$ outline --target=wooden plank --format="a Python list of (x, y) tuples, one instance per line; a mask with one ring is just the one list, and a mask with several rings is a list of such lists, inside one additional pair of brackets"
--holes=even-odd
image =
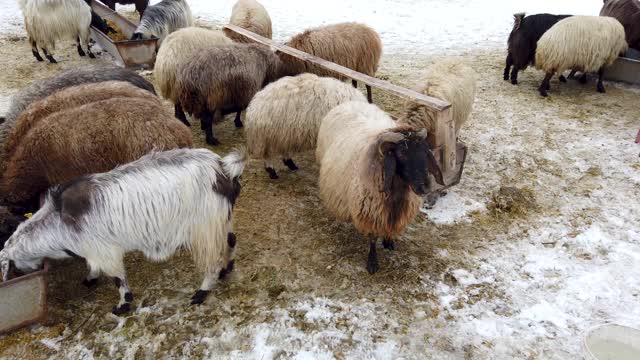
[(362, 83), (394, 94), (400, 97), (412, 100), (420, 104), (440, 112), (449, 108), (451, 104), (443, 100), (431, 97), (425, 95), (364, 74), (298, 50), (285, 45), (279, 44), (274, 41), (234, 25), (224, 25), (228, 29), (257, 42), (270, 46), (282, 52), (302, 60), (307, 61), (326, 69), (335, 72)]

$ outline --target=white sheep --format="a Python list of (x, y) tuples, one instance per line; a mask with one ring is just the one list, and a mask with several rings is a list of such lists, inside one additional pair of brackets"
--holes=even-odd
[[(456, 134), (468, 118), (472, 110), (476, 92), (476, 74), (474, 70), (462, 62), (456, 59), (447, 59), (436, 62), (428, 67), (425, 73), (421, 76), (413, 90), (426, 95), (452, 103), (451, 112), (455, 125)], [(437, 112), (410, 100), (405, 106), (406, 115), (399, 122), (427, 129), (428, 133), (432, 133), (437, 116)]]
[[(269, 39), (272, 39), (272, 24), (270, 16), (262, 4), (254, 0), (238, 0), (233, 7), (231, 17), (229, 23), (240, 27)], [(225, 34), (234, 41), (243, 43), (252, 42), (252, 41), (228, 29), (224, 29)]]
[(188, 60), (194, 52), (213, 46), (228, 44), (233, 42), (222, 33), (223, 32), (194, 27), (188, 27), (178, 30), (168, 35), (165, 39), (162, 46), (158, 51), (154, 67), (154, 75), (157, 83), (160, 88), (162, 96), (174, 103), (176, 117), (188, 126), (190, 125), (174, 90), (176, 80), (177, 64)]
[(123, 261), (124, 254), (131, 251), (140, 251), (153, 261), (164, 261), (181, 248), (189, 249), (198, 268), (204, 272), (204, 279), (199, 289), (192, 298), (192, 304), (202, 303), (218, 279), (233, 269), (235, 238), (232, 232), (232, 210), (240, 189), (239, 177), (244, 169), (245, 157), (243, 152), (233, 152), (223, 158), (206, 149), (177, 149), (163, 152), (153, 152), (137, 160), (108, 172), (82, 176), (70, 182), (50, 189), (42, 208), (18, 227), (0, 252), (0, 261), (4, 282), (8, 277), (11, 261), (20, 270), (34, 270), (40, 266), (44, 258), (58, 259), (73, 256), (85, 257), (90, 271), (85, 283), (93, 285), (101, 272), (115, 279), (120, 293), (120, 302), (113, 312), (119, 314), (129, 311), (133, 297), (127, 283)]
[(44, 61), (39, 52), (39, 48), (51, 63), (57, 62), (53, 56), (55, 50), (56, 40), (71, 39), (76, 40), (78, 55), (86, 56), (82, 46), (86, 46), (89, 57), (96, 58), (91, 51), (89, 40), (91, 19), (91, 7), (83, 0), (20, 0), (19, 4), (23, 12), (26, 31), (33, 55), (39, 61)]
[(186, 0), (163, 0), (159, 3), (148, 7), (142, 16), (139, 24), (135, 30), (131, 39), (134, 40), (157, 38), (158, 40), (157, 45), (160, 46), (166, 37), (171, 33), (181, 28), (189, 27), (193, 25), (193, 20), (191, 10)]
[(356, 89), (334, 78), (320, 77), (313, 74), (303, 74), (293, 77), (285, 77), (269, 85), (255, 95), (247, 110), (245, 121), (245, 131), (250, 157), (266, 160), (265, 169), (273, 180), (279, 178), (270, 159), (281, 157), (290, 170), (296, 170), (297, 166), (289, 156), (294, 153), (315, 149), (317, 136), (321, 121), (330, 110), (342, 103), (349, 101), (367, 101), (364, 95)]
[(602, 16), (573, 16), (561, 20), (549, 29), (538, 41), (535, 59), (536, 68), (545, 71), (546, 75), (539, 88), (540, 95), (546, 96), (550, 87), (549, 82), (553, 75), (570, 69), (580, 71), (585, 73), (598, 71), (599, 77), (596, 90), (604, 94), (603, 76), (605, 67), (613, 63), (620, 54), (625, 53), (628, 47), (626, 42), (624, 28), (620, 22), (614, 18)]
[(394, 249), (394, 240), (415, 217), (423, 201), (421, 197), (430, 187), (429, 171), (443, 185), (442, 174), (430, 150), (426, 130), (396, 123), (384, 112), (374, 105), (360, 102), (347, 102), (331, 110), (323, 120), (319, 132), (315, 159), (320, 163), (319, 189), (321, 197), (328, 211), (340, 220), (350, 220), (360, 233), (371, 236), (367, 268), (370, 274), (379, 270), (376, 249), (376, 237), (382, 237), (384, 248)]

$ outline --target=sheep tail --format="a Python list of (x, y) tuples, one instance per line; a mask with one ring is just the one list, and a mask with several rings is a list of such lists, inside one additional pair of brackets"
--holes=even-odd
[(244, 170), (247, 159), (247, 152), (245, 147), (240, 147), (242, 148), (235, 149), (230, 153), (222, 159), (224, 169), (227, 174), (230, 178), (236, 178), (240, 176)]
[(520, 27), (522, 21), (525, 16), (525, 12), (520, 12), (522, 13), (517, 13), (513, 15), (514, 17), (514, 25), (512, 31), (517, 31)]

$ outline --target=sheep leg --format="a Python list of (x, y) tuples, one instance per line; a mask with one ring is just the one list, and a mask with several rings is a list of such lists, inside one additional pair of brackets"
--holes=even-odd
[(87, 262), (89, 269), (89, 273), (82, 283), (88, 288), (92, 288), (96, 286), (98, 282), (99, 274), (100, 276), (100, 270), (97, 266), (90, 264), (92, 263)]
[(298, 168), (297, 166), (290, 157), (283, 159), (283, 163), (291, 170), (293, 171), (298, 170)]
[(575, 77), (576, 71), (577, 70), (571, 70), (569, 76), (568, 74), (568, 79), (573, 79)]
[(216, 282), (218, 277), (218, 273), (215, 274), (211, 273), (206, 273), (203, 281), (200, 287), (191, 298), (191, 305), (199, 305), (203, 303), (213, 288)]
[(133, 300), (133, 295), (128, 286), (128, 283), (124, 274), (123, 273), (122, 277), (114, 277), (114, 283), (119, 290), (120, 296), (120, 301), (117, 307), (114, 307), (112, 311), (113, 314), (118, 316), (128, 312), (131, 310), (131, 303)]
[(547, 97), (548, 95), (547, 91), (548, 91), (550, 87), (549, 83), (551, 78), (553, 77), (554, 73), (547, 73), (538, 90), (539, 90), (540, 95), (544, 97)]
[(275, 180), (279, 178), (279, 177), (271, 161), (270, 160), (266, 160), (268, 161), (265, 161), (265, 170), (269, 175), (270, 179)]
[(514, 66), (511, 71), (511, 82), (513, 85), (517, 85), (518, 83), (517, 76), (518, 78), (518, 68), (515, 66)]
[(393, 239), (389, 238), (384, 238), (383, 241), (383, 247), (386, 249), (391, 250), (395, 250), (395, 243)]
[(559, 79), (560, 82), (565, 83), (567, 82), (567, 78), (562, 74), (560, 74)]
[(587, 74), (585, 73), (584, 72), (580, 78), (579, 77), (579, 82), (582, 84), (586, 84), (587, 82)]
[(48, 59), (50, 63), (57, 63), (57, 62), (53, 56), (47, 52), (46, 48), (44, 48), (42, 49), (44, 53), (46, 58)]
[(206, 112), (202, 118), (202, 122), (205, 128), (206, 143), (210, 145), (215, 146), (220, 144), (219, 140), (214, 137), (213, 130), (213, 125), (215, 118), (221, 117), (220, 111), (215, 111), (213, 115), (211, 112)]
[(31, 44), (32, 48), (32, 52), (33, 56), (40, 62), (44, 60), (43, 59), (40, 55), (38, 51), (38, 49), (35, 41), (32, 41)]
[(77, 49), (79, 56), (84, 57), (86, 55), (81, 45), (80, 39), (78, 36), (76, 40), (77, 45)]
[(375, 238), (371, 240), (370, 241), (370, 248), (368, 256), (367, 267), (368, 273), (372, 274), (376, 273), (379, 269), (379, 265), (378, 260), (376, 249), (376, 240)]
[(352, 85), (355, 89), (356, 88), (358, 87), (358, 83), (357, 80), (352, 80)]
[(187, 126), (191, 126), (188, 120), (187, 119), (183, 109), (182, 108), (181, 104), (179, 103), (180, 102), (176, 103), (174, 107), (175, 117), (178, 119)]
[[(229, 232), (227, 235), (227, 243), (229, 247), (229, 258), (233, 257), (234, 250), (237, 242), (237, 238), (234, 232)], [(220, 271), (218, 278), (223, 280), (230, 273), (234, 270), (234, 260), (232, 259), (228, 261), (227, 266)]]
[(241, 111), (238, 111), (235, 118), (234, 123), (237, 129), (238, 128), (242, 128), (243, 126), (243, 124), (241, 120)]
[(597, 92), (601, 93), (605, 93), (605, 90), (603, 82), (604, 71), (604, 67), (603, 67), (598, 70), (598, 77), (597, 88)]
[(373, 102), (372, 99), (372, 89), (370, 85), (366, 85), (367, 93), (367, 98), (369, 103), (371, 104)]
[(511, 55), (510, 52), (507, 56), (506, 60), (506, 64), (503, 75), (503, 79), (506, 81), (510, 80), (509, 79), (509, 75), (510, 69), (513, 64), (513, 60)]

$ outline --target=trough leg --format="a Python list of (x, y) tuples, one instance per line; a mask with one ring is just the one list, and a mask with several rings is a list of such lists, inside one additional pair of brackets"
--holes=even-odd
[(358, 82), (356, 80), (352, 80), (352, 85), (355, 89), (356, 88), (358, 87)]
[(241, 111), (238, 111), (235, 118), (234, 123), (237, 129), (238, 128), (242, 128), (243, 126), (243, 124), (241, 120)]
[(32, 53), (35, 58), (40, 62), (44, 60), (43, 59), (40, 55), (38, 51), (37, 46), (35, 41), (32, 41), (31, 43), (32, 49)]
[(46, 58), (48, 59), (50, 63), (57, 63), (57, 62), (53, 56), (47, 52), (48, 51), (44, 48), (42, 49), (44, 53)]
[(374, 274), (375, 273), (379, 270), (379, 266), (376, 249), (376, 238), (374, 238), (370, 240), (370, 246), (367, 263), (367, 269), (370, 274)]
[(506, 60), (506, 64), (503, 75), (503, 79), (506, 81), (510, 80), (509, 79), (509, 75), (510, 69), (513, 64), (513, 60), (511, 55), (510, 52), (507, 56)]
[(84, 57), (86, 55), (81, 45), (80, 39), (78, 36), (76, 40), (77, 45), (77, 49), (79, 56)]
[(383, 241), (383, 247), (386, 249), (391, 250), (395, 250), (395, 243), (394, 239), (388, 238), (384, 238)]
[(373, 103), (372, 98), (372, 89), (370, 85), (366, 85), (367, 93), (367, 98), (369, 103), (371, 104)]
[(188, 120), (187, 119), (185, 114), (180, 103), (179, 102), (174, 105), (174, 111), (175, 117), (187, 126), (191, 126)]
[(206, 143), (210, 145), (215, 146), (220, 144), (219, 140), (214, 137), (213, 130), (213, 126), (214, 120), (221, 116), (220, 111), (215, 111), (213, 114), (209, 112), (205, 113), (202, 119), (202, 122), (205, 128)]
[(298, 170), (298, 168), (297, 166), (290, 157), (288, 157), (283, 159), (283, 163), (291, 170), (293, 171)]
[(518, 75), (518, 68), (515, 66), (514, 65), (511, 71), (511, 82), (513, 85), (517, 85), (518, 83), (518, 79), (517, 81)]
[(603, 82), (604, 71), (604, 67), (603, 67), (599, 69), (598, 73), (597, 92), (601, 93), (605, 93), (605, 90)]
[(265, 161), (265, 170), (269, 175), (270, 179), (275, 180), (279, 178), (279, 177), (270, 159)]
[(540, 95), (544, 97), (548, 96), (547, 91), (548, 91), (550, 87), (549, 83), (554, 74), (552, 73), (547, 73), (538, 90), (539, 90)]

